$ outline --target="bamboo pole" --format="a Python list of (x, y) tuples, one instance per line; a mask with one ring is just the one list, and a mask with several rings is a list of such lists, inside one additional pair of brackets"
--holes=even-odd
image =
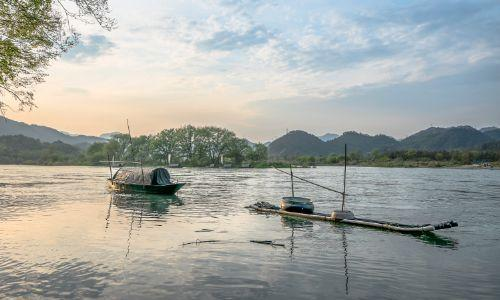
[(292, 197), (294, 197), (294, 184), (293, 177), (294, 177), (293, 175), (292, 164), (290, 164), (290, 169), (291, 183), (292, 193)]

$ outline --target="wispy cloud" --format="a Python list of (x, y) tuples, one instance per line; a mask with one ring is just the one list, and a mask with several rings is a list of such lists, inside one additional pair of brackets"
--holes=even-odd
[(267, 43), (272, 34), (263, 26), (256, 26), (244, 32), (227, 31), (227, 30), (216, 32), (208, 39), (200, 41), (196, 44), (200, 49), (209, 51), (214, 50), (228, 51), (235, 50), (241, 50), (249, 47)]
[(89, 35), (81, 40), (76, 46), (68, 51), (63, 57), (65, 60), (77, 62), (81, 62), (93, 59), (102, 55), (108, 52), (112, 48), (116, 45), (106, 37), (102, 35)]

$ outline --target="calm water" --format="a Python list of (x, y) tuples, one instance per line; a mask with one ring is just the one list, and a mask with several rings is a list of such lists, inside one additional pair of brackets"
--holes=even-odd
[[(103, 167), (60, 167), (0, 166), (0, 297), (136, 298), (203, 299), (259, 298), (272, 299), (318, 299), (326, 296), (342, 298), (497, 298), (500, 292), (500, 171), (487, 170), (348, 168), (348, 206), (357, 216), (411, 223), (433, 223), (452, 219), (459, 222), (460, 227), (436, 232), (436, 236), (414, 236), (364, 228), (304, 221), (250, 213), (244, 206), (262, 200), (278, 203), (279, 198), (290, 193), (287, 177), (273, 170), (172, 169), (173, 176), (189, 184), (175, 197), (111, 194), (104, 185), (108, 170)], [(296, 195), (313, 197), (318, 211), (327, 212), (339, 207), (339, 196), (296, 182)], [(295, 173), (335, 188), (340, 188), (342, 168), (324, 167), (315, 169), (296, 169)], [(286, 247), (253, 244), (249, 240), (272, 240)], [(196, 240), (217, 242), (182, 245)]]

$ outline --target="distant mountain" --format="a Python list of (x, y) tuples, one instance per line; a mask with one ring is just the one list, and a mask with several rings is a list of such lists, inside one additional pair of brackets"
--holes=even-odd
[(444, 128), (433, 127), (423, 130), (402, 140), (398, 148), (404, 149), (426, 150), (428, 151), (470, 149), (479, 148), (484, 144), (493, 141), (493, 139), (480, 131), (469, 126), (460, 126), (456, 127)]
[(488, 128), (484, 128), (480, 129), (481, 132), (486, 135), (493, 139), (493, 140), (498, 141), (500, 140), (500, 128), (494, 127), (486, 127)]
[(340, 136), (338, 134), (328, 133), (327, 133), (325, 134), (317, 137), (320, 139), (325, 142), (331, 141), (334, 140)]
[(416, 133), (400, 141), (385, 135), (378, 135), (372, 136), (351, 131), (343, 133), (342, 135), (331, 141), (325, 142), (319, 138), (307, 133), (303, 131), (293, 131), (273, 141), (269, 146), (269, 156), (274, 157), (315, 156), (322, 156), (332, 154), (342, 154), (344, 151), (344, 145), (348, 144), (348, 152), (357, 151), (365, 154), (377, 150), (381, 151), (404, 150), (410, 149), (431, 151), (448, 150), (481, 149), (484, 144), (487, 149), (493, 149), (499, 145), (493, 142), (500, 141), (500, 129), (494, 127), (478, 130), (468, 126), (457, 126), (459, 127), (442, 128), (432, 127)]
[(70, 135), (49, 127), (36, 125), (30, 125), (25, 123), (12, 120), (2, 117), (0, 117), (0, 136), (22, 135), (28, 137), (40, 140), (42, 142), (48, 142), (50, 143), (60, 141), (66, 144), (74, 145), (80, 147), (84, 147), (96, 142), (106, 142), (105, 139), (93, 136), (77, 135)]
[(395, 139), (385, 135), (378, 135), (372, 136), (365, 134), (349, 131), (351, 132), (346, 132), (335, 140), (328, 142), (331, 153), (341, 154), (344, 153), (344, 145), (347, 144), (349, 152), (356, 151), (363, 153), (368, 153), (377, 150), (384, 151), (395, 147), (400, 143)]
[(488, 132), (489, 131), (499, 130), (500, 128), (492, 126), (488, 127), (485, 127), (478, 130), (484, 133)]
[(272, 157), (291, 157), (303, 155), (314, 156), (319, 156), (328, 154), (330, 152), (329, 145), (317, 137), (304, 131), (294, 130), (279, 138), (270, 143), (268, 147), (268, 154)]
[(338, 154), (344, 153), (344, 144), (348, 143), (349, 151), (358, 151), (363, 153), (367, 153), (377, 149), (382, 151), (394, 147), (398, 145), (398, 141), (391, 137), (380, 135), (372, 136), (354, 132), (347, 132), (333, 141), (325, 142), (315, 136), (303, 131), (296, 130), (288, 133), (272, 142), (269, 146), (269, 155), (272, 157), (291, 157), (304, 155), (311, 156), (321, 156), (328, 155), (333, 153)]

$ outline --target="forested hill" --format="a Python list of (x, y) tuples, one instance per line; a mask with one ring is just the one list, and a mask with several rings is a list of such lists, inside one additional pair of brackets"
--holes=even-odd
[(274, 157), (317, 156), (323, 156), (331, 154), (342, 154), (344, 150), (344, 144), (348, 145), (350, 151), (356, 151), (362, 153), (369, 153), (375, 150), (381, 151), (408, 150), (442, 151), (480, 149), (483, 145), (500, 140), (500, 129), (495, 127), (484, 128), (480, 130), (475, 129), (469, 126), (460, 126), (456, 127), (444, 128), (432, 127), (418, 132), (400, 141), (385, 135), (378, 135), (372, 136), (351, 131), (346, 132), (334, 140), (328, 142), (324, 142), (318, 138), (303, 131), (292, 131), (272, 142), (269, 146), (269, 156)]
[(78, 146), (83, 148), (96, 142), (102, 142), (106, 141), (105, 139), (93, 136), (77, 135), (74, 136), (63, 133), (55, 129), (49, 127), (36, 125), (31, 125), (21, 122), (16, 121), (0, 116), (0, 136), (4, 136), (21, 135), (39, 140), (42, 142), (53, 142), (60, 141), (67, 144)]
[(350, 132), (346, 132), (335, 140), (328, 142), (331, 153), (340, 154), (344, 152), (344, 145), (347, 144), (349, 148), (349, 151), (358, 151), (362, 153), (366, 153), (371, 152), (374, 150), (382, 150), (380, 151), (388, 150), (397, 146), (399, 141), (391, 137), (384, 135), (378, 135), (372, 136), (365, 134), (359, 133), (352, 131), (348, 131)]
[(290, 157), (303, 155), (312, 156), (322, 156), (331, 153), (331, 149), (328, 143), (313, 135), (301, 130), (294, 130), (296, 131), (291, 131), (285, 135), (271, 142), (268, 147), (268, 152), (271, 156), (280, 157)]
[(82, 151), (76, 147), (59, 141), (51, 143), (41, 142), (38, 140), (20, 135), (14, 135), (12, 136), (0, 136), (0, 164), (23, 164), (46, 165), (69, 164), (74, 164)]
[(457, 127), (443, 128), (432, 127), (412, 135), (402, 140), (399, 146), (399, 149), (409, 149), (433, 151), (444, 150), (454, 150), (475, 149), (480, 148), (483, 144), (496, 140), (488, 135), (480, 131), (469, 126), (461, 126)]
[(349, 151), (358, 151), (363, 153), (367, 153), (377, 149), (384, 150), (398, 146), (398, 141), (391, 137), (383, 135), (372, 136), (351, 131), (344, 134), (331, 141), (325, 142), (315, 136), (303, 131), (295, 130), (277, 139), (270, 144), (268, 154), (273, 157), (290, 157), (306, 155), (309, 156), (323, 156), (334, 153), (339, 154), (344, 153), (344, 144), (349, 144)]

